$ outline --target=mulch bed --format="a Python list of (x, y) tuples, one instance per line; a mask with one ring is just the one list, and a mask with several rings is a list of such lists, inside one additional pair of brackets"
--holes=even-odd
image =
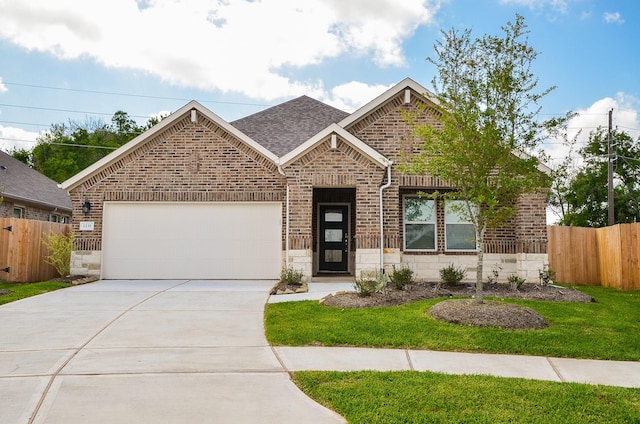
[[(322, 304), (343, 308), (361, 308), (383, 306), (393, 306), (426, 299), (458, 297), (473, 297), (475, 293), (475, 284), (444, 285), (440, 287), (434, 282), (421, 282), (412, 284), (407, 290), (398, 290), (388, 286), (384, 293), (375, 293), (370, 296), (362, 297), (354, 292), (346, 292), (325, 298)], [(594, 301), (592, 297), (573, 288), (567, 288), (556, 286), (550, 286), (534, 284), (525, 284), (518, 291), (512, 290), (508, 284), (483, 284), (483, 292), (485, 297), (511, 298), (563, 302), (590, 302)]]
[[(375, 293), (370, 296), (362, 297), (353, 292), (340, 293), (326, 297), (321, 302), (327, 306), (342, 308), (364, 308), (400, 305), (421, 300), (442, 298), (446, 300), (433, 306), (429, 312), (434, 318), (449, 322), (477, 326), (493, 326), (516, 330), (539, 329), (548, 326), (544, 318), (532, 309), (527, 307), (499, 302), (485, 300), (483, 304), (479, 304), (473, 299), (448, 299), (454, 297), (463, 297), (474, 298), (476, 287), (472, 284), (462, 284), (454, 286), (443, 286), (430, 282), (413, 283), (408, 290), (399, 290), (389, 287), (382, 293)], [(523, 299), (562, 302), (594, 302), (593, 297), (572, 288), (531, 284), (526, 284), (518, 290), (513, 290), (508, 284), (484, 284), (483, 289), (483, 296), (507, 299)]]

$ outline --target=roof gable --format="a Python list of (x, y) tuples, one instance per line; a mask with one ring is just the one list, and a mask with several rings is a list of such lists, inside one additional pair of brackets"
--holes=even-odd
[(383, 168), (390, 165), (391, 161), (362, 141), (336, 124), (332, 124), (302, 144), (290, 152), (280, 158), (279, 165), (285, 167), (291, 164), (312, 150), (318, 145), (326, 141), (328, 137), (335, 134), (345, 141), (358, 151), (370, 159), (374, 163)]
[(279, 156), (287, 154), (330, 125), (338, 122), (348, 116), (348, 113), (306, 96), (302, 96), (230, 123), (232, 125), (272, 152)]
[(61, 210), (70, 212), (72, 209), (71, 201), (67, 192), (59, 187), (57, 183), (1, 150), (0, 153), (0, 193), (5, 198), (20, 202), (41, 205), (53, 209), (57, 208)]
[(261, 145), (257, 143), (241, 131), (234, 127), (199, 103), (195, 101), (192, 101), (187, 104), (151, 128), (108, 155), (62, 183), (61, 185), (65, 190), (70, 190), (76, 187), (86, 180), (112, 165), (125, 156), (143, 145), (155, 136), (170, 128), (175, 124), (183, 119), (188, 115), (191, 115), (191, 120), (197, 119), (197, 113), (203, 114), (202, 115), (275, 164), (278, 157)]
[[(427, 89), (410, 78), (406, 78), (398, 83), (345, 118), (338, 123), (341, 127), (346, 128), (364, 118), (394, 98), (400, 93), (408, 89), (418, 93), (421, 97), (434, 103), (438, 103), (436, 96)], [(405, 99), (406, 103), (409, 99)]]

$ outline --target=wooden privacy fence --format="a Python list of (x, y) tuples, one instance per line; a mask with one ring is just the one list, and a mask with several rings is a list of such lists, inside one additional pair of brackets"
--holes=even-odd
[(67, 233), (71, 230), (71, 225), (51, 222), (11, 218), (0, 218), (0, 280), (12, 282), (26, 282), (45, 281), (59, 276), (55, 268), (44, 261), (49, 254), (48, 250), (42, 241), (46, 239), (50, 232), (57, 233)]
[(548, 227), (548, 251), (550, 268), (556, 272), (556, 281), (564, 283), (575, 284), (599, 285), (626, 290), (640, 290), (640, 223), (633, 224), (619, 224), (614, 226), (601, 228), (591, 228), (552, 226)]

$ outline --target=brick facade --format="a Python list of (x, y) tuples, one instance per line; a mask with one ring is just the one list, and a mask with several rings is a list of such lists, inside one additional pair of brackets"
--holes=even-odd
[[(186, 116), (165, 131), (157, 135), (107, 168), (88, 179), (70, 192), (74, 208), (73, 231), (78, 235), (76, 243), (77, 250), (101, 250), (103, 201), (161, 201), (184, 202), (241, 201), (284, 201), (285, 180), (278, 172), (276, 165), (203, 117), (198, 115), (197, 123), (191, 122), (190, 117)], [(93, 221), (94, 231), (80, 231), (79, 226), (80, 221)], [(90, 214), (83, 214), (82, 205), (86, 200), (91, 203)]]
[(57, 220), (69, 221), (70, 219), (68, 212), (61, 212), (50, 209), (45, 209), (23, 203), (14, 202), (10, 199), (6, 198), (0, 203), (0, 217), (7, 218), (14, 218), (14, 208), (18, 207), (22, 208), (24, 213), (22, 218), (26, 219), (44, 221), (53, 221), (60, 222)]
[[(279, 168), (277, 162), (263, 155), (199, 111), (195, 121), (186, 114), (130, 151), (85, 178), (70, 191), (74, 209), (73, 231), (78, 235), (75, 256), (80, 264), (85, 256), (96, 270), (96, 252), (101, 251), (103, 201), (134, 201), (209, 202), (222, 201), (277, 201), (283, 203), (283, 252), (289, 247), (285, 260), (309, 277), (318, 272), (317, 231), (317, 207), (319, 203), (330, 202), (349, 205), (351, 216), (349, 248), (349, 273), (353, 275), (379, 269), (380, 241), (380, 188), (387, 180), (387, 169), (338, 134), (332, 149), (331, 134), (316, 143), (295, 160)], [(384, 258), (387, 267), (404, 263), (413, 267), (421, 278), (438, 278), (438, 270), (454, 261), (473, 271), (475, 257), (473, 253), (453, 253), (444, 251), (444, 237), (438, 236), (436, 252), (403, 252), (403, 196), (421, 191), (452, 189), (442, 181), (427, 175), (409, 175), (399, 172), (402, 154), (414, 152), (418, 142), (412, 124), (438, 124), (437, 116), (417, 91), (412, 91), (409, 104), (405, 103), (405, 94), (402, 90), (343, 129), (393, 162), (390, 187), (383, 191), (384, 219)], [(546, 195), (524, 196), (519, 202), (519, 211), (514, 220), (505, 227), (488, 231), (486, 240), (487, 270), (494, 263), (511, 272), (529, 275), (546, 260)], [(438, 200), (437, 227), (444, 227), (444, 204)], [(94, 231), (79, 231), (79, 221), (94, 221)], [(81, 211), (84, 200), (92, 203), (91, 212), (86, 216)]]

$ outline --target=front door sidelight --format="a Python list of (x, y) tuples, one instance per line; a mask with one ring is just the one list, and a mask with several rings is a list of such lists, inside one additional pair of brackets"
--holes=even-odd
[(348, 205), (320, 205), (319, 210), (319, 272), (348, 272), (349, 235), (349, 209)]

